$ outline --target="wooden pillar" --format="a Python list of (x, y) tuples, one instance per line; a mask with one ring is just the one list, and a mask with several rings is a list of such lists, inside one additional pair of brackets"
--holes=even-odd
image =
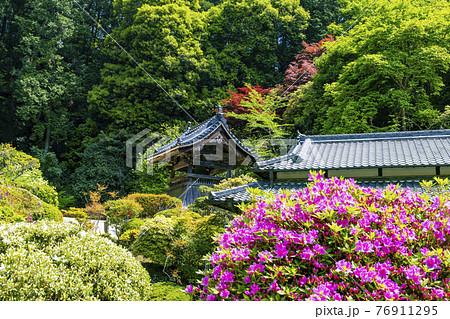
[(273, 170), (270, 170), (269, 173), (270, 183), (270, 187), (273, 187), (274, 181), (274, 174)]

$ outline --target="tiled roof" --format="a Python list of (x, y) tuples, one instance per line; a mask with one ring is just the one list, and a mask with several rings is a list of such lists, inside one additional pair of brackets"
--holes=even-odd
[(233, 134), (229, 128), (225, 118), (220, 108), (216, 115), (192, 128), (190, 128), (190, 124), (188, 124), (188, 128), (178, 137), (167, 144), (157, 149), (156, 149), (154, 153), (147, 157), (148, 160), (177, 147), (183, 146), (187, 146), (192, 145), (208, 137), (221, 127), (240, 148), (254, 159), (256, 158), (256, 154), (254, 154), (252, 150), (247, 147)]
[[(245, 202), (250, 200), (250, 194), (245, 190), (248, 188), (258, 188), (268, 192), (270, 191), (274, 194), (278, 194), (282, 190), (288, 190), (295, 191), (306, 187), (308, 181), (297, 181), (293, 182), (285, 181), (274, 182), (272, 187), (268, 181), (260, 181), (222, 191), (212, 192), (209, 197), (208, 202), (214, 205), (219, 205), (229, 200), (235, 203)], [(363, 180), (355, 182), (360, 186), (365, 187), (369, 187), (377, 189), (384, 189), (387, 185), (392, 184), (396, 185), (397, 183), (402, 188), (408, 188), (416, 192), (420, 192), (424, 190), (420, 185), (421, 179), (401, 180), (377, 180), (373, 179), (371, 180)]]
[(297, 145), (290, 150), (286, 155), (266, 161), (258, 162), (255, 171), (276, 170), (297, 170), (340, 169), (382, 167), (431, 166), (450, 165), (450, 130), (435, 130), (431, 131), (399, 132), (358, 134), (311, 136), (300, 135)]

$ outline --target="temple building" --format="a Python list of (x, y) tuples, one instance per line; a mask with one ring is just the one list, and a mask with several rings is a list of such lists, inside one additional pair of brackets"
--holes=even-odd
[(155, 150), (153, 154), (149, 155), (146, 159), (149, 164), (161, 162), (165, 162), (169, 163), (170, 171), (170, 182), (168, 194), (181, 199), (184, 206), (193, 203), (194, 199), (206, 195), (199, 193), (198, 188), (202, 185), (212, 186), (224, 179), (232, 176), (232, 171), (238, 167), (244, 165), (248, 165), (256, 161), (256, 156), (250, 149), (243, 145), (231, 131), (228, 125), (220, 107), (215, 116), (192, 128), (189, 122), (185, 131), (175, 139), (169, 143)]

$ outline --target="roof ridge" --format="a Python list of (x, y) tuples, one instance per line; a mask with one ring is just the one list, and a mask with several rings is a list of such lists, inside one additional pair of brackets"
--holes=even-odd
[(319, 141), (323, 141), (328, 140), (332, 141), (349, 140), (353, 141), (357, 140), (374, 139), (372, 138), (381, 139), (401, 139), (412, 138), (435, 137), (450, 136), (450, 129), (442, 129), (438, 130), (414, 131), (387, 132), (360, 133), (340, 134), (316, 135), (309, 135), (299, 134), (299, 141), (303, 141), (308, 138), (312, 139), (314, 142)]

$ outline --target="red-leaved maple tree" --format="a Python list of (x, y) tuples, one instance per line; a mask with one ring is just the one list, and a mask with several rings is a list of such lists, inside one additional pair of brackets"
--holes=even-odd
[(272, 90), (270, 88), (266, 89), (261, 88), (258, 83), (258, 85), (254, 86), (237, 88), (238, 92), (235, 92), (229, 89), (230, 96), (223, 101), (224, 105), (224, 113), (227, 118), (227, 122), (235, 129), (240, 130), (245, 126), (245, 121), (231, 117), (227, 117), (225, 113), (233, 112), (239, 114), (245, 114), (250, 112), (249, 110), (241, 106), (241, 102), (244, 100), (249, 100), (249, 91), (254, 90), (262, 96), (269, 94)]
[(305, 48), (295, 57), (295, 61), (291, 62), (288, 68), (285, 72), (286, 76), (283, 82), (283, 85), (278, 87), (282, 93), (283, 97), (295, 91), (300, 86), (312, 80), (312, 77), (318, 72), (313, 62), (313, 59), (322, 55), (327, 50), (323, 47), (323, 43), (335, 41), (332, 35), (329, 35), (317, 43), (308, 44), (304, 40), (302, 44)]

